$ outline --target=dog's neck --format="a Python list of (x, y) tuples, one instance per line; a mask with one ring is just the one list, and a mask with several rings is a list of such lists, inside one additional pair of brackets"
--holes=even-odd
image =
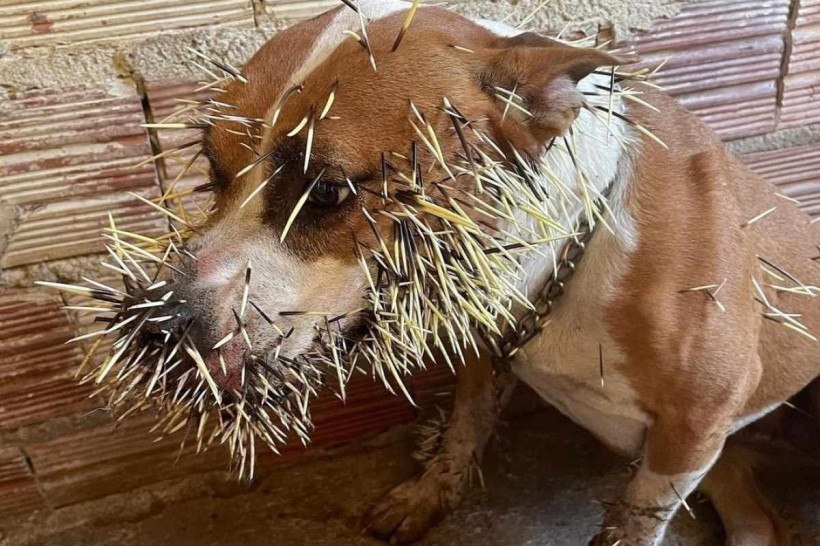
[[(610, 116), (605, 112), (594, 113), (582, 108), (570, 134), (558, 138), (544, 154), (543, 161), (548, 168), (548, 176), (553, 175), (578, 198), (565, 200), (566, 211), (558, 221), (569, 230), (576, 230), (584, 221), (593, 228), (612, 231), (626, 251), (634, 249), (635, 244), (631, 218), (625, 209), (625, 199), (631, 167), (631, 156), (626, 153), (624, 144), (632, 138), (628, 125), (615, 115)], [(531, 299), (536, 296), (554, 270), (558, 254), (567, 240), (558, 240), (542, 248), (540, 253), (534, 253), (523, 260), (522, 265), (526, 274), (522, 277), (520, 288)], [(588, 102), (610, 108), (608, 93), (600, 88), (609, 88), (611, 77), (594, 73), (579, 83), (578, 88), (583, 93), (599, 93), (603, 96), (586, 95)], [(601, 212), (605, 224), (589, 212), (582, 201), (585, 190), (593, 200), (599, 199), (607, 204)], [(625, 107), (622, 100), (616, 96), (611, 105), (614, 113), (624, 114)]]
[[(607, 212), (602, 212), (607, 224), (603, 226), (594, 218), (587, 218), (587, 211), (581, 201), (568, 201), (564, 217), (559, 220), (566, 228), (574, 229), (586, 220), (593, 228), (610, 229), (616, 234), (626, 250), (634, 249), (635, 244), (631, 218), (626, 211), (624, 203), (632, 160), (625, 154), (624, 144), (632, 139), (628, 125), (616, 115), (582, 109), (572, 127), (571, 133), (556, 139), (545, 153), (542, 159), (553, 175), (579, 197), (584, 193), (581, 184), (586, 183), (594, 199), (606, 193)], [(518, 287), (532, 299), (543, 287), (554, 270), (558, 254), (564, 243), (559, 240), (527, 258), (522, 263), (525, 273)], [(594, 73), (579, 82), (578, 89), (592, 107), (600, 106), (625, 116), (625, 102), (615, 94), (610, 102), (609, 91), (612, 81), (610, 75)], [(476, 22), (499, 36), (508, 37), (519, 35), (522, 31), (501, 22), (477, 19)], [(579, 180), (579, 169), (586, 181)]]

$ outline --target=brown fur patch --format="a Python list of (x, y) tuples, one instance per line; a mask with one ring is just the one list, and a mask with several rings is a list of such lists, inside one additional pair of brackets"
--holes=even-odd
[[(760, 306), (754, 302), (751, 277), (762, 278), (755, 254), (768, 253), (776, 263), (802, 276), (805, 284), (817, 284), (817, 270), (811, 271), (810, 253), (812, 228), (794, 205), (774, 197), (772, 188), (731, 157), (702, 123), (663, 94), (646, 90), (650, 101), (661, 109), (662, 115), (637, 107), (631, 114), (670, 146), (668, 151), (647, 139), (642, 141), (629, 203), (639, 232), (639, 248), (634, 254), (618, 300), (608, 309), (609, 327), (628, 355), (623, 367), (645, 408), (657, 421), (650, 439), (651, 466), (657, 473), (672, 474), (703, 466), (734, 417), (759, 410), (798, 391), (820, 372), (818, 346), (785, 328), (762, 319)], [(806, 296), (780, 295), (778, 301), (790, 300), (804, 315), (806, 324), (817, 332), (820, 309)], [(725, 314), (704, 292), (681, 292), (698, 285), (720, 284), (727, 280), (719, 295)], [(769, 202), (778, 205), (777, 217), (743, 229), (742, 223), (769, 206)]]

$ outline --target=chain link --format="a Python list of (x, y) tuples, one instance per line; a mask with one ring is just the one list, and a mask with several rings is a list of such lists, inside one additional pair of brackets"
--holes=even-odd
[(540, 333), (547, 322), (558, 299), (564, 292), (566, 284), (573, 275), (593, 235), (593, 230), (586, 219), (578, 227), (578, 234), (566, 242), (559, 251), (559, 256), (555, 268), (539, 294), (531, 303), (533, 308), (526, 311), (513, 328), (509, 324), (501, 337), (485, 335), (485, 340), (494, 353), (494, 367), (498, 370), (509, 370), (510, 361), (520, 349)]

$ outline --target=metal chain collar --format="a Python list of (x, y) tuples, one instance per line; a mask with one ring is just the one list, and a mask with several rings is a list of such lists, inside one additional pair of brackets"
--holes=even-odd
[[(566, 284), (573, 275), (593, 235), (594, 231), (586, 217), (580, 223), (577, 230), (578, 234), (564, 243), (559, 252), (559, 257), (552, 273), (537, 297), (531, 302), (533, 306), (519, 319), (514, 328), (508, 325), (505, 331), (500, 338), (487, 335), (485, 340), (493, 351), (495, 365), (507, 369), (511, 359), (519, 350), (540, 333), (552, 312), (557, 301), (564, 292)], [(611, 188), (611, 183), (602, 193), (602, 197), (592, 205), (598, 210), (602, 210), (603, 201), (607, 198)]]

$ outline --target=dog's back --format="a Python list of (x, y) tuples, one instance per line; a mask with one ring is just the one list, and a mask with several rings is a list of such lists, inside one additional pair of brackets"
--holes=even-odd
[[(754, 392), (746, 401), (743, 413), (765, 411), (791, 396), (820, 374), (820, 355), (816, 337), (820, 331), (820, 307), (814, 298), (820, 281), (818, 261), (820, 230), (792, 201), (777, 193), (774, 187), (743, 165), (700, 120), (662, 93), (642, 85), (647, 100), (659, 109), (660, 113), (638, 105), (629, 112), (667, 144), (669, 151), (645, 138), (632, 192), (641, 248), (634, 255), (629, 296), (640, 300), (656, 296), (645, 301), (646, 306), (657, 310), (666, 300), (676, 316), (667, 318), (667, 324), (697, 332), (698, 343), (713, 343), (726, 369), (725, 377), (740, 377), (728, 369), (747, 366), (753, 372), (747, 377)], [(704, 308), (684, 289), (709, 284), (717, 285), (709, 290), (717, 304)], [(646, 285), (665, 285), (673, 279), (679, 282), (674, 295), (661, 296)], [(755, 349), (760, 361), (760, 377), (755, 377), (758, 364), (750, 349)], [(718, 370), (694, 371), (711, 378)]]

